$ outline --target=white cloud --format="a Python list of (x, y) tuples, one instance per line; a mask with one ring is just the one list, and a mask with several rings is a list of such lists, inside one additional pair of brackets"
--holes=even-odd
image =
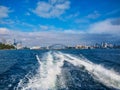
[(58, 32), (64, 29), (60, 28), (58, 28), (53, 25), (41, 25), (40, 23), (39, 28), (40, 29), (36, 31), (42, 30), (41, 31), (45, 30), (46, 31), (57, 31)]
[(78, 12), (74, 12), (76, 13), (72, 13), (68, 15), (61, 18), (62, 21), (66, 21), (70, 19), (75, 19), (81, 14)]
[[(87, 44), (94, 44), (95, 42), (99, 42), (99, 43), (103, 41), (115, 41), (120, 39), (120, 36), (113, 35), (115, 36), (104, 34), (99, 34), (87, 33), (87, 34), (83, 32), (79, 32), (72, 30), (58, 31), (60, 32), (54, 31), (42, 31), (28, 32), (18, 31), (12, 30), (5, 28), (0, 28), (0, 39), (5, 39), (10, 41), (10, 39), (12, 43), (14, 38), (18, 41), (22, 41), (23, 45), (26, 46), (46, 46), (54, 44), (62, 44), (69, 45), (84, 44), (84, 45)], [(99, 37), (99, 41), (98, 39)]]
[(34, 13), (41, 17), (45, 18), (49, 18), (58, 17), (65, 13), (66, 10), (70, 8), (70, 2), (67, 0), (49, 0), (49, 2), (39, 1), (37, 4), (37, 8), (36, 6), (35, 10), (33, 10)]
[(36, 27), (32, 24), (31, 24), (24, 22), (19, 22), (16, 24), (21, 25), (25, 27), (29, 27), (32, 28)]
[(69, 34), (85, 34), (85, 31), (81, 30), (77, 30), (69, 29), (68, 30), (64, 30), (64, 33)]
[(8, 15), (10, 11), (8, 7), (2, 6), (0, 6), (0, 19), (2, 18), (6, 18), (10, 15)]
[(93, 11), (95, 12), (91, 13), (87, 16), (86, 17), (90, 19), (95, 19), (99, 17), (100, 15), (97, 11)]
[[(79, 40), (78, 36), (77, 36), (73, 34), (69, 35), (69, 34), (63, 32), (59, 32), (51, 31), (52, 32), (46, 31), (41, 31), (29, 32), (15, 31), (9, 30), (10, 33), (7, 33), (7, 35), (5, 30), (0, 32), (5, 35), (0, 35), (0, 38), (3, 38), (7, 40), (9, 39), (10, 41), (10, 38), (12, 43), (14, 38), (18, 41), (22, 41), (24, 46), (37, 46), (35, 45), (45, 46), (54, 44), (59, 43), (67, 45), (67, 44), (72, 45), (70, 44), (78, 43), (78, 38)], [(74, 43), (71, 43), (72, 42)]]
[[(88, 31), (88, 32), (93, 33), (107, 34), (120, 34), (120, 24), (117, 23), (119, 23), (118, 19), (109, 19), (99, 22), (96, 23), (91, 25)], [(119, 18), (119, 20), (120, 20), (120, 19)], [(115, 22), (116, 21), (118, 22)], [(114, 22), (114, 23), (113, 24), (113, 22)]]
[(53, 44), (59, 43), (67, 45), (85, 44), (92, 44), (97, 42), (99, 43), (103, 41), (118, 42), (120, 41), (120, 34), (119, 36), (120, 30), (120, 19), (118, 18), (114, 19), (109, 19), (99, 22), (92, 24), (88, 29), (88, 31), (79, 30), (73, 29), (69, 29), (63, 30), (65, 29), (54, 27), (56, 26), (44, 25), (39, 25), (39, 29), (38, 29), (35, 31), (27, 32), (15, 30), (11, 30), (7, 28), (0, 28), (0, 38), (11, 39), (12, 42), (15, 37), (18, 41), (22, 41), (24, 46), (36, 46), (40, 45), (41, 46), (45, 46)]
[(6, 28), (0, 28), (0, 35), (9, 34), (10, 33), (8, 29)]
[(48, 30), (49, 27), (45, 25), (40, 25), (40, 29), (43, 30)]

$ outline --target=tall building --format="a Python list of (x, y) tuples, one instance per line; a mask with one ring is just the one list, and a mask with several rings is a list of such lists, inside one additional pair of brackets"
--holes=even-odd
[(103, 42), (101, 46), (103, 47), (101, 48), (107, 48), (108, 47), (108, 43), (104, 42)]
[(16, 46), (17, 44), (16, 39), (14, 39), (13, 45)]
[(14, 41), (13, 45), (14, 45), (16, 49), (22, 49), (23, 47), (22, 46), (22, 42), (21, 41), (17, 42), (15, 38)]

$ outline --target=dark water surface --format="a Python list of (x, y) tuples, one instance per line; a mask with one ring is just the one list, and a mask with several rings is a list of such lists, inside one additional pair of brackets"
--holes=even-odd
[(91, 50), (49, 50), (0, 50), (0, 90), (120, 90), (120, 49), (95, 49)]

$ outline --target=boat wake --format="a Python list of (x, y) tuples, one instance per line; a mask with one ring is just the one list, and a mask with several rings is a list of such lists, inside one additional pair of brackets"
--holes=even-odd
[[(58, 57), (53, 57), (58, 55), (59, 54), (52, 52), (47, 52), (49, 53), (45, 53), (43, 57), (42, 56), (41, 61), (38, 55), (36, 55), (36, 59), (38, 60), (39, 66), (38, 71), (37, 69), (37, 74), (31, 79), (29, 79), (29, 83), (28, 81), (27, 85), (25, 85), (23, 84), (24, 80), (24, 78), (18, 85), (17, 90), (19, 90), (21, 88), (23, 90), (56, 90), (57, 88), (57, 84), (56, 86), (57, 82), (57, 76), (61, 74), (61, 67), (62, 67), (64, 63), (63, 62), (64, 60), (58, 58)], [(61, 83), (61, 87), (65, 87), (63, 81), (64, 80), (60, 80), (62, 81)], [(54, 59), (56, 58), (57, 58), (56, 62)]]
[[(86, 59), (86, 58), (74, 56), (69, 54), (67, 54), (60, 52), (50, 51), (46, 53), (45, 53), (41, 59), (37, 54), (36, 57), (37, 61), (38, 59), (39, 67), (37, 71), (37, 74), (36, 74), (32, 77), (29, 76), (29, 74), (25, 76), (28, 78), (28, 82), (26, 84), (25, 81), (27, 79), (22, 79), (18, 84), (18, 86), (14, 89), (17, 90), (57, 90), (59, 85), (60, 89), (61, 88), (66, 90), (67, 86), (66, 87), (64, 78), (65, 79), (62, 73), (62, 68), (64, 64), (64, 60), (65, 61), (72, 64), (74, 66), (75, 66), (79, 67), (84, 66), (88, 73), (89, 72), (93, 78), (106, 86), (111, 87), (118, 89), (120, 89), (120, 75), (112, 70), (109, 70), (104, 67), (101, 65), (95, 64)], [(60, 77), (62, 78), (57, 78)]]
[[(63, 55), (65, 60), (71, 63), (76, 66), (80, 66), (83, 65), (88, 72), (92, 74), (93, 78), (99, 81), (105, 85), (109, 87), (111, 87), (115, 88), (120, 89), (120, 75), (114, 71), (113, 70), (109, 70), (102, 66), (103, 65), (98, 65), (91, 62), (84, 58), (84, 60), (81, 58), (76, 57), (69, 54), (66, 54), (60, 53), (60, 55)], [(71, 57), (71, 61), (70, 59)]]

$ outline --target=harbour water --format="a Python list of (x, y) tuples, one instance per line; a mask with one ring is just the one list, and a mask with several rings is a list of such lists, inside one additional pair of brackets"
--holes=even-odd
[(0, 90), (120, 90), (120, 50), (118, 49), (103, 49), (83, 50), (74, 50), (70, 49), (72, 50), (1, 50), (0, 53)]

